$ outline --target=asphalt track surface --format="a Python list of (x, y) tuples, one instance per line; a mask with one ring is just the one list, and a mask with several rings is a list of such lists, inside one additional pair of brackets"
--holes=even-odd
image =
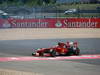
[[(77, 75), (99, 75), (100, 73), (100, 59), (82, 59), (78, 60), (74, 59), (69, 59), (71, 60), (41, 60), (25, 61), (14, 61), (0, 62), (0, 68), (7, 69), (11, 69), (21, 71), (30, 72), (34, 72), (39, 73), (45, 75), (74, 75), (72, 74)], [(0, 40), (0, 57), (25, 57), (29, 56), (27, 57), (32, 57), (31, 55), (33, 47), (34, 48), (46, 48), (51, 47), (57, 44), (57, 42), (75, 41), (78, 41), (79, 45), (79, 47), (81, 50), (81, 55), (90, 54), (100, 54), (100, 39), (98, 38), (84, 38), (86, 39), (80, 38), (82, 39), (43, 39), (45, 40), (41, 39), (35, 40), (36, 39), (32, 40)]]

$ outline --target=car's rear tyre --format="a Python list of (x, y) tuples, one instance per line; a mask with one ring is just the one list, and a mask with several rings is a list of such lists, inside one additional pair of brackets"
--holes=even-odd
[(80, 50), (77, 46), (77, 50), (75, 51), (75, 55), (80, 55)]
[(74, 53), (72, 52), (70, 52), (65, 55), (70, 56), (74, 55)]
[(69, 50), (68, 53), (66, 53), (67, 56), (71, 56), (74, 55), (73, 50), (73, 48), (72, 47), (67, 49)]
[(80, 55), (80, 52), (79, 51), (75, 51), (75, 55)]
[(77, 51), (75, 55), (77, 55), (77, 56), (81, 54), (78, 52)]

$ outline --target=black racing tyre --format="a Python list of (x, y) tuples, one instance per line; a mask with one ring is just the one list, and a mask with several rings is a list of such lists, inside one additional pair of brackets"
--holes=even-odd
[(39, 56), (43, 56), (45, 55), (41, 52), (40, 54), (39, 52)]
[(68, 56), (70, 56), (74, 55), (72, 46), (71, 48), (68, 48), (69, 52), (65, 54)]
[(77, 46), (77, 50), (75, 51), (75, 55), (79, 55), (80, 54), (80, 50)]
[(79, 51), (78, 53), (77, 51), (76, 55), (80, 55)]
[(80, 52), (79, 51), (75, 51), (75, 55), (80, 55)]
[(50, 51), (51, 56), (54, 57), (56, 56), (56, 51), (54, 50), (53, 49), (51, 53)]
[(35, 56), (37, 54), (32, 53), (32, 56)]
[(75, 55), (73, 54), (75, 53), (71, 52), (67, 54), (70, 56)]

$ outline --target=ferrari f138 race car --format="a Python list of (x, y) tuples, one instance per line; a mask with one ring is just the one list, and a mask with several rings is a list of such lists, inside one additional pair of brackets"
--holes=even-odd
[(68, 56), (75, 55), (79, 55), (80, 53), (80, 49), (78, 47), (78, 43), (76, 42), (69, 42), (65, 43), (61, 42), (58, 42), (58, 45), (55, 46), (50, 48), (45, 48), (33, 49), (32, 55), (34, 56), (38, 56), (36, 55), (41, 56), (46, 56), (44, 55), (49, 54), (49, 56), (53, 57), (63, 55)]

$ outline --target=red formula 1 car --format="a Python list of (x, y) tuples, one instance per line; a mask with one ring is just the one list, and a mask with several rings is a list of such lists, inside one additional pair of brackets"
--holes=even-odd
[(49, 54), (49, 56), (56, 57), (54, 56), (64, 55), (68, 56), (69, 54), (69, 56), (74, 55), (79, 55), (80, 53), (80, 49), (78, 47), (77, 42), (69, 42), (65, 43), (59, 42), (58, 45), (55, 46), (50, 48), (42, 48), (35, 50), (34, 48), (32, 54), (34, 56), (38, 55), (39, 56), (43, 56), (47, 54)]

